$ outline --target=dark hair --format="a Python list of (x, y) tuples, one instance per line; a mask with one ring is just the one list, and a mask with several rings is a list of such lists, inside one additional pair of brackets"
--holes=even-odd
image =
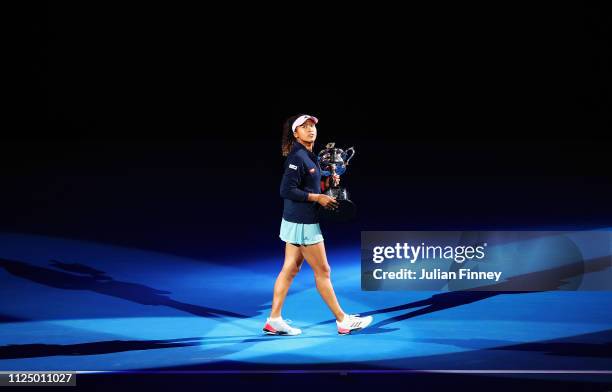
[(293, 134), (292, 125), (295, 120), (302, 115), (295, 115), (288, 118), (285, 122), (283, 126), (282, 136), (281, 143), (281, 152), (283, 156), (287, 156), (291, 150), (296, 139)]

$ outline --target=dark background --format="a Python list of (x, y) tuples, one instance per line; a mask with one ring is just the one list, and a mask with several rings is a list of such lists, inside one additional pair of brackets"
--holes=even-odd
[(275, 15), (264, 10), (218, 11), (170, 6), (82, 5), (29, 5), (27, 19), (16, 32), (13, 81), (2, 140), (1, 170), (0, 231), (60, 236), (126, 245), (196, 257), (214, 257), (231, 254), (282, 254), (278, 232), (283, 203), (278, 194), (283, 159), (280, 155), (280, 129), (285, 117), (301, 112), (319, 116), (317, 151), (329, 140), (344, 148), (355, 145), (357, 153), (343, 181), (360, 209), (357, 220), (349, 224), (323, 224), (328, 245), (357, 244), (360, 230), (589, 228), (612, 225), (609, 126), (609, 20), (595, 8), (551, 8), (407, 10), (352, 9), (346, 12), (275, 10)]

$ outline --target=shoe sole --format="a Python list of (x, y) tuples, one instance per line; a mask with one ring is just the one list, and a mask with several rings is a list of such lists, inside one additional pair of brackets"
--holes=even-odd
[(279, 336), (296, 336), (300, 334), (290, 334), (286, 332), (280, 331), (279, 331), (274, 332), (263, 329), (263, 332), (268, 335)]
[(348, 332), (344, 333), (338, 332), (339, 335), (349, 335), (353, 333), (353, 332), (357, 332), (362, 330), (364, 328), (358, 328), (350, 330)]

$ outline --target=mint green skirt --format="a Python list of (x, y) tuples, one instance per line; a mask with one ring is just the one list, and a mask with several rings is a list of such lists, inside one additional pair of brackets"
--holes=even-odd
[(312, 224), (308, 224), (289, 222), (282, 218), (281, 223), (280, 232), (279, 236), (283, 241), (299, 245), (308, 245), (317, 243), (323, 241), (323, 237), (318, 223)]

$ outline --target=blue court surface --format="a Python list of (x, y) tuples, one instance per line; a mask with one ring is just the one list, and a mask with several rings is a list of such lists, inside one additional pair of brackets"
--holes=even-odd
[(280, 337), (263, 335), (262, 328), (270, 309), (273, 284), (282, 264), (282, 252), (275, 258), (247, 258), (239, 264), (222, 260), (195, 260), (174, 255), (98, 243), (4, 232), (0, 237), (3, 252), (0, 256), (0, 370), (158, 371), (200, 371), (204, 372), (290, 370), (296, 371), (335, 370), (369, 371), (392, 370), (421, 370), (509, 371), (550, 371), (549, 376), (554, 378), (558, 371), (573, 371), (577, 375), (598, 371), (602, 374), (612, 371), (612, 292), (541, 292), (527, 293), (429, 292), (365, 292), (360, 289), (360, 247), (327, 250), (335, 290), (344, 311), (374, 316), (374, 324), (356, 335), (337, 336), (334, 319), (315, 288), (312, 271), (306, 263), (292, 285), (282, 315), (304, 331), (299, 337)]

